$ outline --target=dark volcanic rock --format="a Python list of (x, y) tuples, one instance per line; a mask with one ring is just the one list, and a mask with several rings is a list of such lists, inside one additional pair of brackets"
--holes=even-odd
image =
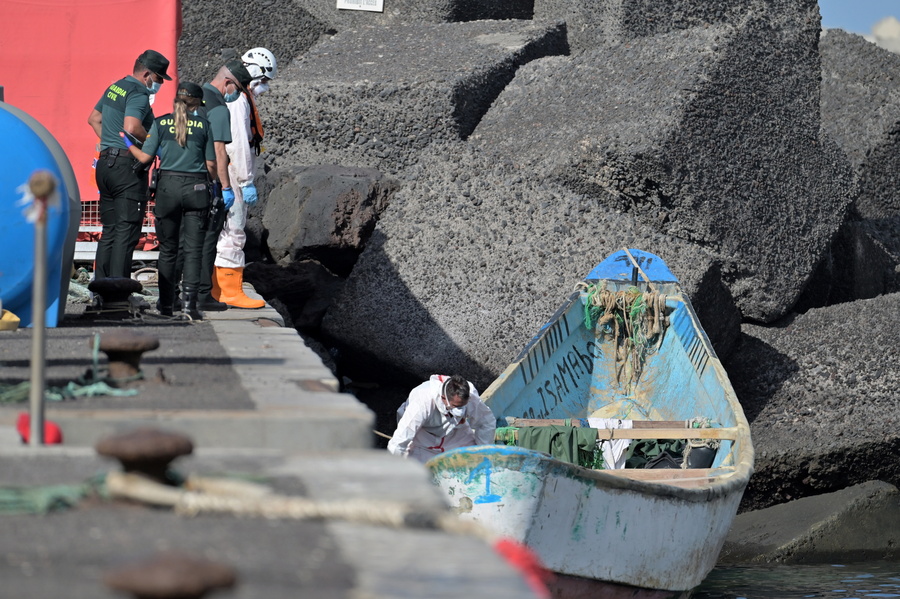
[(182, 33), (178, 45), (178, 74), (181, 80), (191, 81), (202, 84), (211, 80), (223, 63), (222, 52), (227, 49), (237, 49), (239, 55), (253, 47), (266, 47), (275, 55), (280, 73), (297, 57), (306, 52), (325, 33), (325, 25), (303, 9), (301, 4), (292, 0), (266, 0), (262, 2), (236, 2), (216, 0), (183, 0), (182, 5)]
[[(335, 10), (335, 0), (297, 0), (301, 5), (324, 22), (332, 29), (338, 30), (367, 25), (377, 25), (455, 22), (460, 21), (518, 19), (531, 19), (533, 12), (533, 0), (389, 0), (383, 3), (383, 12), (356, 10)], [(362, 1), (356, 1), (356, 5), (363, 6)]]
[(896, 541), (900, 534), (900, 493), (896, 486), (880, 481), (871, 481), (835, 492), (801, 499), (762, 510), (739, 515), (735, 520), (729, 532), (717, 565), (745, 565), (749, 563), (809, 564), (816, 563), (841, 563), (896, 559), (900, 553)]
[(744, 509), (755, 509), (810, 495), (833, 491), (851, 485), (874, 479), (900, 484), (896, 463), (900, 455), (900, 401), (900, 364), (893, 348), (900, 335), (900, 321), (896, 318), (900, 305), (900, 294), (893, 294), (814, 310), (788, 319), (778, 327), (745, 326), (742, 344), (725, 364), (750, 423), (756, 454), (756, 468), (742, 504)]
[(900, 215), (900, 196), (897, 192), (900, 187), (900, 55), (882, 49), (858, 35), (839, 30), (828, 30), (823, 33), (820, 45), (822, 65), (821, 120), (823, 128), (835, 139), (847, 156), (860, 183), (860, 194), (855, 207), (862, 217), (877, 219)]
[[(574, 51), (589, 50), (598, 46), (674, 31), (728, 23), (734, 25), (761, 15), (777, 30), (791, 29), (798, 26), (819, 29), (820, 17), (816, 0), (679, 0), (672, 2), (660, 2), (653, 0), (619, 0), (615, 2), (585, 2), (581, 0), (534, 0), (534, 19), (564, 19), (568, 24), (570, 45)], [(766, 44), (772, 42), (761, 36), (757, 41)]]
[(411, 182), (394, 196), (340, 296), (323, 319), (323, 333), (343, 347), (345, 356), (358, 355), (347, 368), (367, 366), (385, 372), (384, 367), (422, 377), (435, 372), (463, 372), (482, 389), (502, 371), (596, 263), (623, 246), (636, 247), (660, 254), (676, 274), (684, 278), (690, 295), (699, 288), (721, 300), (704, 316), (729, 321), (735, 337), (737, 316), (718, 277), (716, 263), (698, 247), (663, 235), (629, 218), (607, 210), (588, 199), (557, 186), (525, 179), (529, 171), (493, 154), (460, 142), (423, 155), (420, 164), (404, 173)]
[[(323, 321), (326, 335), (421, 375), (454, 368), (479, 381), (495, 376), (549, 317), (574, 284), (607, 254), (626, 245), (658, 253), (682, 279), (719, 348), (727, 350), (735, 337), (738, 317), (728, 309), (736, 303), (745, 316), (767, 321), (782, 315), (795, 303), (843, 219), (851, 184), (849, 168), (836, 147), (819, 138), (817, 111), (809, 112), (817, 97), (818, 61), (810, 59), (789, 67), (786, 62), (811, 53), (815, 43), (806, 29), (794, 33), (778, 78), (768, 57), (744, 61), (740, 56), (764, 22), (751, 14), (741, 29), (725, 25), (645, 38), (569, 57), (551, 57), (524, 65), (499, 97), (467, 143), (437, 144), (399, 176), (409, 181), (380, 220), (378, 245), (365, 252), (341, 297)], [(714, 292), (707, 297), (695, 294), (701, 280)], [(395, 312), (389, 324), (374, 317), (390, 310)]]
[[(377, 170), (331, 165), (302, 167), (288, 167), (271, 172), (265, 179), (266, 201), (262, 224), (268, 233), (267, 244), (269, 255), (280, 264), (287, 264), (296, 259), (314, 255), (345, 277), (375, 226), (378, 216), (386, 207), (390, 196), (398, 186), (397, 181), (383, 177)], [(341, 252), (350, 252), (351, 259), (341, 259)], [(334, 264), (328, 264), (329, 257)]]
[(433, 142), (459, 139), (467, 137), (519, 66), (538, 57), (567, 52), (564, 24), (517, 21), (480, 21), (469, 23), (372, 27), (346, 30), (312, 48), (308, 54), (285, 70), (282, 78), (266, 98), (266, 121), (275, 165), (341, 164), (372, 167), (390, 175), (417, 160), (419, 152)]
[(245, 278), (262, 295), (269, 301), (277, 300), (281, 312), (285, 312), (291, 326), (304, 333), (317, 332), (325, 312), (341, 289), (344, 281), (315, 260), (301, 260), (283, 266), (258, 262), (249, 264), (245, 268)]
[(898, 292), (900, 286), (900, 215), (886, 219), (861, 219), (849, 218), (836, 235), (827, 254), (818, 267), (796, 306), (796, 311), (803, 312), (811, 308), (875, 297), (882, 294)]
[(604, 205), (607, 210), (624, 212), (667, 235), (695, 243), (722, 257), (723, 275), (744, 317), (772, 322), (793, 307), (844, 218), (853, 186), (848, 163), (833, 142), (820, 135), (817, 110), (819, 66), (815, 53), (816, 32), (807, 26), (788, 29), (782, 42), (748, 53), (767, 35), (768, 22), (761, 15), (749, 14), (739, 27), (723, 25), (642, 38), (564, 58), (545, 59), (524, 66), (473, 133), (472, 142), (529, 165), (535, 172)]
[[(831, 254), (818, 270), (813, 286), (821, 295), (823, 289), (830, 290), (826, 303), (873, 297), (879, 294), (900, 291), (900, 203), (897, 192), (900, 187), (900, 56), (882, 49), (857, 35), (838, 30), (824, 31), (821, 42), (822, 70), (821, 116), (823, 129), (834, 138), (848, 157), (859, 185), (859, 193), (850, 216), (831, 248)], [(807, 297), (804, 305), (824, 305)]]

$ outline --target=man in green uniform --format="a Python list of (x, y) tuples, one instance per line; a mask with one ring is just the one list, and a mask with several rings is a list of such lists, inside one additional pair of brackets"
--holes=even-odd
[(212, 298), (212, 277), (216, 252), (216, 245), (228, 211), (234, 202), (234, 196), (228, 172), (228, 159), (226, 145), (232, 141), (230, 114), (225, 102), (238, 98), (241, 92), (245, 92), (253, 78), (240, 60), (229, 60), (218, 72), (212, 81), (203, 86), (205, 107), (200, 109), (210, 124), (215, 149), (218, 180), (223, 195), (215, 217), (206, 232), (202, 253), (199, 293), (199, 303), (201, 310), (221, 311), (227, 309), (227, 305)]
[(164, 80), (172, 80), (167, 74), (169, 62), (161, 53), (147, 49), (135, 61), (133, 73), (114, 83), (107, 88), (89, 116), (88, 122), (100, 140), (98, 147), (100, 152), (95, 175), (100, 197), (99, 207), (102, 232), (96, 255), (95, 278), (118, 277), (130, 277), (132, 256), (140, 236), (147, 201), (147, 176), (145, 167), (129, 154), (119, 133), (124, 131), (143, 143), (154, 117), (150, 105), (150, 95), (156, 93)]

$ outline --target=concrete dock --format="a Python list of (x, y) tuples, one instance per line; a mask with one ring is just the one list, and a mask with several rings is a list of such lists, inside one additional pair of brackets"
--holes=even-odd
[[(160, 346), (140, 359), (144, 380), (131, 384), (137, 395), (83, 397), (46, 403), (46, 418), (62, 428), (63, 444), (34, 447), (23, 444), (15, 425), (20, 412), (28, 412), (28, 402), (0, 404), (0, 509), (37, 490), (56, 484), (74, 488), (122, 468), (116, 461), (96, 455), (95, 444), (108, 436), (146, 426), (183, 433), (193, 441), (194, 452), (172, 463), (178, 474), (253, 481), (281, 495), (325, 505), (358, 500), (378, 511), (383, 506), (413, 506), (422, 513), (445, 514), (449, 511), (423, 466), (373, 449), (373, 413), (353, 396), (340, 392), (337, 380), (293, 329), (286, 328), (277, 312), (267, 305), (264, 309), (209, 312), (201, 322), (172, 321), (147, 313), (141, 318), (83, 314), (77, 305), (59, 327), (46, 330), (46, 387), (53, 391), (105, 366), (106, 356), (95, 350), (96, 336), (126, 327), (135, 332), (160, 338)], [(226, 565), (236, 571), (237, 585), (214, 596), (265, 598), (483, 597), (493, 599), (536, 596), (525, 581), (480, 535), (414, 524), (389, 526), (363, 520), (278, 518), (202, 513), (186, 516), (167, 508), (89, 495), (74, 507), (38, 515), (22, 513), (2, 516), (0, 576), (8, 596), (90, 598), (123, 596), (105, 586), (104, 577), (117, 569), (172, 551)], [(28, 381), (32, 330), (0, 331), (0, 384)]]

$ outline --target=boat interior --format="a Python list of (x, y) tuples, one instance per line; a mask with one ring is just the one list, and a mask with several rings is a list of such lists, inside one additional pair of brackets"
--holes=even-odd
[[(630, 428), (598, 428), (589, 426), (585, 419), (536, 419), (508, 417), (502, 420), (513, 430), (518, 441), (519, 431), (532, 427), (554, 427), (591, 428), (597, 431), (597, 443), (601, 448), (604, 442), (620, 441), (619, 448), (622, 440), (630, 441), (647, 440), (651, 442), (662, 440), (675, 441), (681, 440), (702, 447), (713, 447), (708, 453), (695, 453), (695, 459), (689, 459), (690, 450), (686, 451), (680, 459), (670, 459), (677, 456), (669, 455), (652, 463), (637, 467), (631, 466), (625, 461), (619, 462), (618, 467), (607, 462), (598, 468), (608, 474), (633, 480), (662, 483), (687, 488), (703, 486), (718, 478), (732, 474), (734, 470), (732, 459), (716, 459), (720, 451), (727, 452), (734, 443), (728, 443), (728, 449), (722, 446), (721, 441), (733, 441), (738, 438), (737, 427), (716, 427), (694, 428), (691, 420), (629, 421)], [(501, 432), (496, 440), (501, 443), (505, 442)]]
[[(564, 303), (501, 376), (481, 395), (498, 418), (497, 443), (548, 453), (556, 459), (628, 479), (663, 482), (684, 487), (707, 485), (711, 478), (733, 474), (741, 441), (736, 401), (728, 379), (689, 302), (676, 283), (640, 282), (634, 272), (631, 280), (587, 280)], [(547, 441), (551, 435), (566, 438)], [(539, 429), (557, 427), (552, 433)]]

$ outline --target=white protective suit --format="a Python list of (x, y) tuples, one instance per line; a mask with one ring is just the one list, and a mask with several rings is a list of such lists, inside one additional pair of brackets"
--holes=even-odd
[(450, 415), (441, 398), (443, 384), (449, 377), (442, 375), (432, 375), (429, 380), (417, 386), (411, 391), (407, 400), (398, 411), (400, 416), (397, 428), (388, 445), (388, 451), (393, 454), (417, 459), (423, 463), (444, 451), (460, 447), (494, 443), (496, 420), (492, 412), (482, 401), (475, 387), (470, 383), (470, 397), (460, 418)]
[(242, 93), (237, 100), (227, 103), (230, 115), (232, 142), (225, 145), (229, 160), (228, 173), (235, 196), (234, 203), (228, 214), (217, 243), (217, 252), (214, 265), (223, 268), (243, 268), (245, 264), (244, 246), (246, 241), (245, 228), (247, 218), (248, 208), (243, 199), (242, 186), (254, 183), (256, 156), (250, 145), (251, 133), (250, 115), (251, 109), (246, 96)]

